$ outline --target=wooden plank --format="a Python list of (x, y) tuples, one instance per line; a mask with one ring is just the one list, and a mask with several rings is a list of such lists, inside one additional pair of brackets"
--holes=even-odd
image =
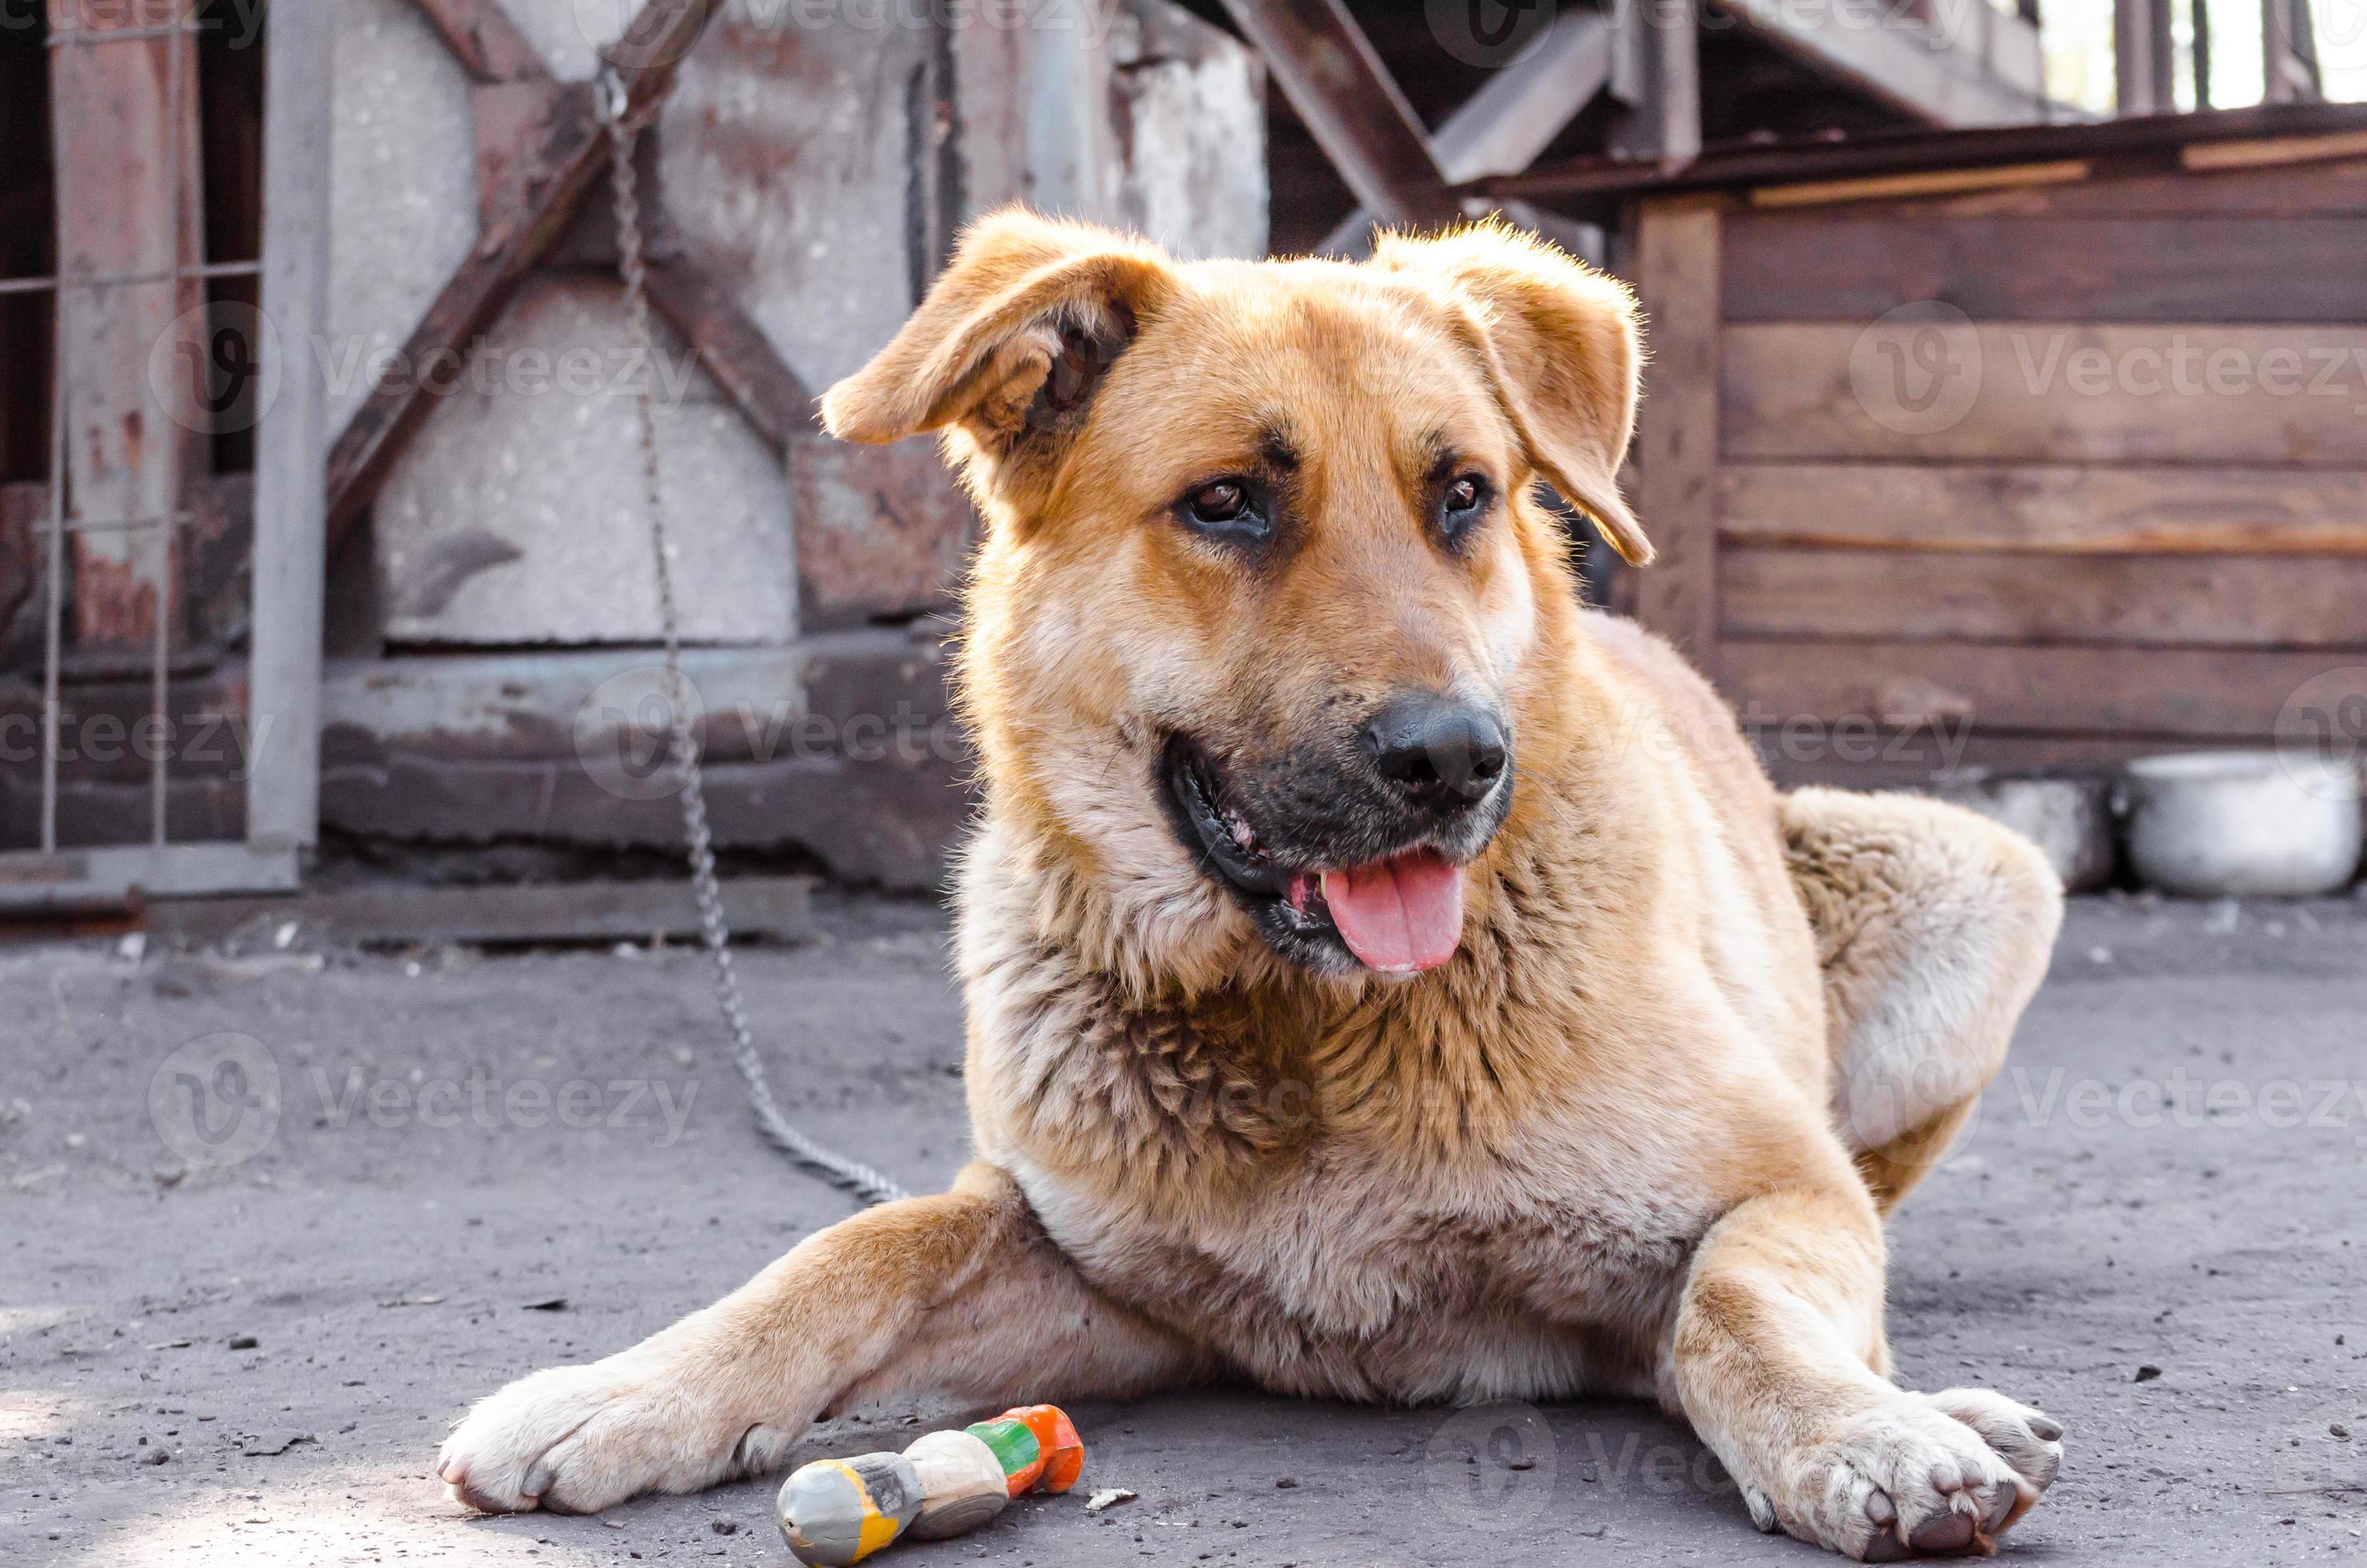
[(2079, 734), (2149, 734), (2170, 738), (2268, 738), (2282, 706), (2305, 683), (2358, 657), (2352, 654), (2290, 651), (2038, 646), (1940, 642), (1821, 642), (1735, 638), (1722, 648), (1721, 683), (1749, 720), (1756, 712), (1759, 723), (1861, 722), (1873, 725), (1969, 724), (1973, 729)]
[(329, 8), (296, 6), (276, 15), (267, 39), (262, 300), (277, 324), (286, 357), (278, 394), (256, 432), (253, 555), (252, 708), (270, 722), (255, 739), (247, 801), (247, 843), (259, 851), (307, 846), (317, 841), (320, 707), (326, 544), (327, 388), (319, 358), (300, 347), (324, 340), (330, 271), (332, 83), (335, 21)]
[[(521, 278), (565, 233), (575, 208), (606, 167), (606, 144), (588, 84), (576, 84), (550, 99), (549, 116), (534, 138), (532, 157), (520, 160), (527, 173), (504, 185), (519, 193), (511, 210), (486, 214), (477, 246), (443, 287), (403, 347), (402, 363), (423, 366), (448, 362), (489, 326)], [(327, 472), (329, 546), (333, 551), (371, 496), (402, 444), (416, 428), (434, 402), (429, 377), (404, 377), (377, 388), (350, 419), (332, 449)], [(626, 85), (629, 113), (636, 113), (656, 99), (719, 6), (719, 0), (647, 0), (629, 28), (617, 69)]]
[(2084, 160), (2058, 160), (2045, 163), (1863, 176), (1847, 179), (1759, 187), (1750, 191), (1750, 205), (1760, 208), (1785, 208), (2024, 188), (2082, 182), (2090, 176), (2092, 165)]
[(2367, 131), (2348, 131), (2312, 137), (2243, 141), (2191, 146), (2183, 149), (2181, 161), (2186, 168), (2195, 170), (2250, 169), (2304, 162), (2357, 157), (2367, 153)]
[[(2367, 214), (2367, 131), (2342, 138), (2278, 138), (2266, 142), (2199, 144), (2185, 149), (2186, 167), (2162, 172), (2129, 172), (2111, 166), (2078, 184), (2019, 186), (1899, 202), (1891, 211), (1901, 217), (2161, 217), (2271, 218)], [(2327, 151), (2301, 154), (2327, 140), (2353, 142), (2348, 159)], [(2223, 152), (2232, 154), (2224, 165), (2213, 160)], [(2289, 158), (2271, 158), (2271, 153), (2295, 154)]]
[(2367, 435), (2367, 327), (2229, 326), (2191, 324), (2083, 327), (2031, 324), (1865, 328), (1847, 324), (1743, 324), (1724, 330), (1720, 407), (1724, 453), (1736, 459), (1867, 459), (2316, 465), (2355, 470)]
[(1461, 215), (1434, 159), (1424, 128), (1342, 0), (1221, 0), (1225, 9), (1245, 39), (1263, 55), (1274, 80), (1362, 206), (1386, 224), (1428, 225), (1450, 222)]
[(1716, 477), (1720, 412), (1715, 380), (1721, 361), (1718, 300), (1722, 208), (1705, 201), (1682, 200), (1648, 205), (1639, 216), (1636, 248), (1636, 278), (1647, 317), (1648, 358), (1636, 448), (1635, 510), (1659, 554), (1655, 564), (1638, 574), (1635, 612), (1641, 622), (1668, 637), (1713, 678), (1717, 665)]
[(1785, 462), (1727, 464), (1718, 472), (1720, 535), (1728, 544), (2061, 552), (2203, 553), (2367, 557), (2367, 469), (2289, 469)]
[(300, 868), (295, 851), (259, 852), (241, 843), (176, 843), (96, 847), (46, 854), (0, 854), (0, 913), (11, 918), (57, 916), (138, 907), (145, 897), (168, 898), (197, 896), (230, 890), (291, 890), (300, 884)]
[(2037, 555), (1884, 550), (1727, 548), (1719, 553), (1718, 601), (1723, 636), (2270, 647), (2367, 647), (2367, 562), (2214, 555)]
[(2367, 321), (2367, 215), (2265, 221), (2193, 215), (2165, 219), (1952, 218), (1874, 211), (1845, 214), (1749, 212), (1733, 220), (1726, 240), (1723, 298), (1727, 321), (1864, 321), (1912, 301), (1940, 301), (1976, 321), (2299, 323)]

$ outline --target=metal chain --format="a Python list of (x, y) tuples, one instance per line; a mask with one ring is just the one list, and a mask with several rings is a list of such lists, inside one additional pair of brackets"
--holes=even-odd
[(655, 365), (634, 150), (657, 105), (629, 115), (624, 85), (612, 68), (600, 82), (598, 100), (612, 157), (612, 184), (620, 272), (625, 292), (629, 348), (638, 359), (643, 380), (634, 401), (642, 460), (643, 498), (651, 529), (670, 699), (670, 757), (675, 771), (694, 891), (705, 946), (712, 960), (715, 995), (730, 1034), (733, 1062), (745, 1086), (760, 1133), (789, 1158), (823, 1179), (873, 1204), (907, 1197), (905, 1190), (873, 1167), (835, 1153), (808, 1138), (789, 1124), (777, 1107), (753, 1036), (730, 951), (705, 800), (697, 739), (692, 727), (689, 686), (683, 665), (671, 546), (664, 519), (656, 424), (650, 393)]

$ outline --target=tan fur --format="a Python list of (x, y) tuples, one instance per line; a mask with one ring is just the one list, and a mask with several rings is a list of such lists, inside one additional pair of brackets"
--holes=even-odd
[[(938, 427), (990, 525), (970, 584), (959, 690), (981, 757), (987, 809), (962, 862), (957, 899), (976, 1163), (951, 1194), (877, 1209), (812, 1238), (723, 1304), (606, 1362), (538, 1374), (481, 1403), (447, 1444), (439, 1473), (477, 1506), (587, 1508), (766, 1467), (815, 1415), (862, 1397), (1087, 1398), (1227, 1375), (1287, 1392), (1397, 1401), (1653, 1395), (1690, 1419), (1742, 1484), (1759, 1522), (1856, 1555), (1985, 1548), (2045, 1489), (2060, 1454), (2048, 1419), (1982, 1390), (1909, 1394), (1884, 1378), (1882, 1212), (1929, 1166), (1991, 1073), (2044, 964), (2060, 896), (2028, 846), (1965, 814), (1916, 801), (1772, 790), (1715, 693), (1660, 642), (1579, 606), (1557, 524), (1528, 494), (1544, 477), (1637, 560), (1649, 551), (1613, 479), (1632, 421), (1637, 354), (1632, 302), (1618, 285), (1502, 228), (1385, 242), (1373, 263), (1174, 264), (1140, 242), (1010, 212), (980, 224), (905, 332), (824, 402), (835, 433), (877, 441)], [(1509, 816), (1463, 872), (1467, 917), (1455, 958), (1410, 982), (1319, 975), (1285, 964), (1170, 831), (1152, 785), (1166, 733), (1214, 735), (1241, 767), (1281, 766), (1308, 737), (1408, 685), (1472, 694), (1510, 714), (1518, 772)], [(1177, 495), (1255, 462), (1279, 430), (1297, 455), (1289, 549), (1252, 566), (1185, 535), (1170, 518)], [(1438, 547), (1419, 524), (1442, 442), (1504, 499), (1467, 551)]]

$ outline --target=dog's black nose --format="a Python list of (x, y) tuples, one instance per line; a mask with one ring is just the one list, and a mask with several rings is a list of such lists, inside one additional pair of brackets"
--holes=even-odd
[(1506, 750), (1501, 724), (1487, 710), (1436, 692), (1420, 690), (1391, 700), (1372, 717), (1362, 731), (1361, 741), (1381, 776), (1421, 806), (1433, 810), (1448, 810), (1477, 802), (1492, 790), (1506, 766)]

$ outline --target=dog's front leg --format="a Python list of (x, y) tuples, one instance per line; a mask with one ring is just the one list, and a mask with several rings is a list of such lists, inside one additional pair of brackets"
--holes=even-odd
[(458, 1499), (485, 1511), (592, 1512), (646, 1492), (687, 1492), (776, 1467), (813, 1419), (869, 1399), (935, 1392), (984, 1403), (1134, 1394), (1192, 1376), (1201, 1359), (1170, 1333), (1098, 1297), (1044, 1235), (1014, 1183), (996, 1167), (974, 1163), (947, 1193), (881, 1205), (814, 1234), (733, 1294), (623, 1352), (590, 1365), (549, 1369), (513, 1383), (476, 1405), (445, 1442), (436, 1469)]
[(1755, 1521), (1865, 1561), (1889, 1561), (1913, 1553), (1983, 1552), (2044, 1494), (2059, 1467), (2061, 1426), (2046, 1415), (1983, 1389), (1958, 1389), (1928, 1395), (1902, 1391), (1878, 1374), (1887, 1360), (1883, 1340), (1884, 1248), (1878, 1222), (1865, 1192), (1805, 1190), (1761, 1195), (1739, 1205), (1711, 1230), (1695, 1255), (1675, 1323), (1665, 1373), (1676, 1403), (1741, 1486)]

